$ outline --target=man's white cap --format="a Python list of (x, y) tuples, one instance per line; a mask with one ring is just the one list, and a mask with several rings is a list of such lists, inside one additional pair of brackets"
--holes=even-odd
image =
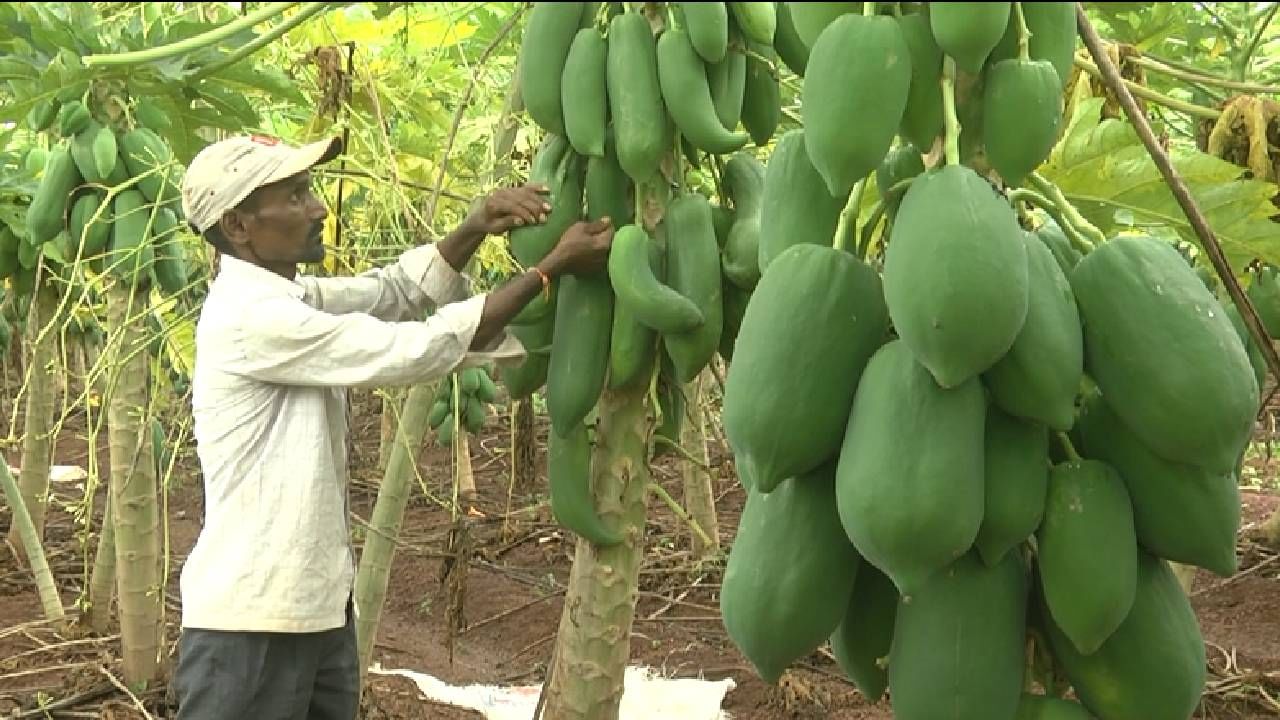
[(217, 223), (225, 212), (235, 207), (257, 188), (283, 180), (336, 157), (343, 149), (342, 137), (334, 137), (298, 147), (290, 145), (276, 138), (260, 135), (247, 135), (221, 140), (202, 149), (193, 159), (185, 172), (182, 183), (183, 211), (188, 222), (201, 234)]

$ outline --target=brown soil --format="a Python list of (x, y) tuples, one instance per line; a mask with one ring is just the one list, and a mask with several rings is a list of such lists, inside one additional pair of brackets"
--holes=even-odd
[[(484, 435), (471, 441), (472, 459), (479, 496), (472, 528), (474, 551), (466, 576), (463, 632), (454, 638), (452, 661), (448, 649), (447, 595), (440, 579), (452, 471), (448, 453), (429, 438), (418, 459), (423, 482), (433, 499), (416, 490), (403, 522), (403, 545), (396, 555), (374, 660), (384, 667), (419, 670), (451, 683), (536, 684), (542, 682), (559, 617), (573, 549), (544, 507), (515, 516), (503, 535), (505, 511), (533, 507), (544, 497), (508, 496), (510, 436), (506, 413), (491, 418)], [(809, 718), (881, 720), (893, 717), (887, 698), (871, 704), (842, 675), (825, 647), (797, 665), (777, 689), (760, 681), (717, 621), (719, 570), (696, 571), (685, 561), (688, 534), (664, 504), (657, 500), (650, 505), (649, 543), (631, 643), (632, 663), (655, 667), (668, 676), (734, 679), (737, 688), (727, 694), (724, 706), (734, 720)], [(1201, 571), (1196, 578), (1193, 603), (1201, 622), (1211, 668), (1209, 691), (1196, 718), (1280, 718), (1280, 711), (1258, 691), (1259, 682), (1274, 697), (1280, 677), (1280, 564), (1274, 554), (1246, 538), (1280, 503), (1274, 484), (1276, 460), (1251, 458), (1260, 487), (1245, 487), (1240, 574), (1228, 581)], [(30, 577), (5, 547), (0, 550), (0, 716), (32, 708), (40, 695), (51, 701), (98, 690), (60, 717), (140, 718), (132, 699), (110, 685), (106, 672), (119, 676), (118, 638), (76, 635), (80, 643), (45, 626)], [(202, 509), (200, 479), (191, 448), (186, 447), (169, 494), (169, 529), (173, 560), (167, 593), (170, 641), (177, 639), (178, 572), (198, 533)], [(54, 507), (46, 534), (47, 549), (65, 605), (72, 606), (88, 577), (66, 508), (83, 496), (81, 483), (56, 484)], [(373, 719), (431, 718), (476, 720), (476, 712), (427, 704), (409, 679), (371, 675), (362, 717)], [(368, 519), (377, 488), (378, 404), (366, 393), (357, 396), (353, 434), (353, 508), (359, 523)], [(713, 434), (711, 442), (722, 542), (731, 543), (744, 498), (727, 456)], [(56, 462), (83, 465), (87, 456), (82, 418), (73, 414), (63, 428)], [(681, 496), (678, 464), (669, 456), (655, 462), (655, 477), (677, 498)], [(162, 686), (139, 697), (155, 718), (172, 717)], [(545, 463), (546, 422), (538, 418), (539, 461)], [(0, 509), (0, 532), (7, 532), (11, 513)], [(99, 448), (99, 464), (107, 468), (107, 448)], [(16, 466), (19, 452), (11, 448), (4, 454)], [(0, 402), (5, 424), (11, 410)], [(536, 492), (544, 496), (545, 476)]]

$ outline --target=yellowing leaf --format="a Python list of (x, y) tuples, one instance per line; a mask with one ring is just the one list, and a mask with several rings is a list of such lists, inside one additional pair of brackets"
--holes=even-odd
[[(1063, 141), (1056, 147), (1041, 173), (1060, 188), (1073, 205), (1109, 238), (1131, 228), (1154, 234), (1173, 233), (1200, 248), (1199, 238), (1131, 125), (1118, 119), (1099, 120), (1103, 98), (1090, 98), (1080, 104)], [(1200, 151), (1177, 148), (1171, 152), (1171, 160), (1212, 229), (1233, 270), (1239, 274), (1250, 260), (1257, 258), (1280, 265), (1280, 234), (1270, 216), (1276, 211), (1270, 200), (1278, 192), (1275, 183), (1240, 179), (1245, 169)]]
[(464, 21), (452, 22), (443, 18), (436, 17), (417, 21), (410, 25), (409, 36), (411, 45), (421, 47), (449, 46), (464, 41), (472, 36), (478, 30), (476, 26)]

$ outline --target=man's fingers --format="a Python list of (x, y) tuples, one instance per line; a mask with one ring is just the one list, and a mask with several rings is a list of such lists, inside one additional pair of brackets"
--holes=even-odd
[(549, 207), (535, 198), (526, 196), (516, 197), (515, 201), (524, 211), (537, 218), (539, 222), (545, 222), (550, 211)]
[(541, 214), (536, 209), (527, 207), (518, 197), (503, 197), (499, 204), (499, 209), (501, 214), (511, 216), (520, 220), (522, 224), (534, 224), (541, 221), (539, 217)]

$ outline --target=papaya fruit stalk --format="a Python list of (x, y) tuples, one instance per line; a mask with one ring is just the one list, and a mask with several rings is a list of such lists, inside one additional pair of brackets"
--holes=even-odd
[(944, 108), (945, 128), (945, 143), (944, 147), (945, 161), (946, 165), (954, 165), (959, 164), (960, 158), (959, 142), (962, 128), (957, 115), (955, 92), (956, 64), (951, 56), (944, 56), (941, 82)]
[(1030, 32), (1025, 19), (1022, 2), (1014, 2), (1012, 8), (1015, 15), (1018, 31), (1018, 52), (1019, 60), (1026, 62), (1030, 60), (1029, 50), (1030, 42)]
[(83, 62), (86, 67), (124, 67), (171, 58), (181, 54), (199, 51), (245, 30), (250, 29), (260, 23), (272, 20), (301, 3), (297, 2), (267, 4), (262, 8), (227, 24), (204, 33), (162, 46), (149, 48), (144, 50), (114, 54), (90, 55), (83, 58)]
[(844, 207), (841, 212), (833, 239), (833, 247), (852, 253), (856, 250), (854, 240), (857, 236), (857, 220), (866, 184), (865, 176), (856, 183)]
[(1066, 198), (1060, 189), (1037, 172), (1032, 171), (1028, 176), (1028, 180), (1038, 191), (1042, 193), (1055, 203), (1072, 224), (1095, 245), (1106, 241), (1105, 235), (1095, 226), (1085, 218), (1079, 212)]
[(1009, 192), (1008, 198), (1012, 204), (1024, 201), (1046, 210), (1060, 226), (1074, 247), (1083, 254), (1087, 254), (1095, 248), (1094, 243), (1085, 238), (1077, 226), (1072, 223), (1067, 215), (1059, 205), (1033, 190), (1025, 188), (1018, 188)]
[(336, 3), (324, 2), (310, 2), (295, 15), (224, 58), (208, 65), (203, 68), (189, 79), (193, 82), (205, 78), (240, 61), (276, 40), (313, 16), (336, 5)]

